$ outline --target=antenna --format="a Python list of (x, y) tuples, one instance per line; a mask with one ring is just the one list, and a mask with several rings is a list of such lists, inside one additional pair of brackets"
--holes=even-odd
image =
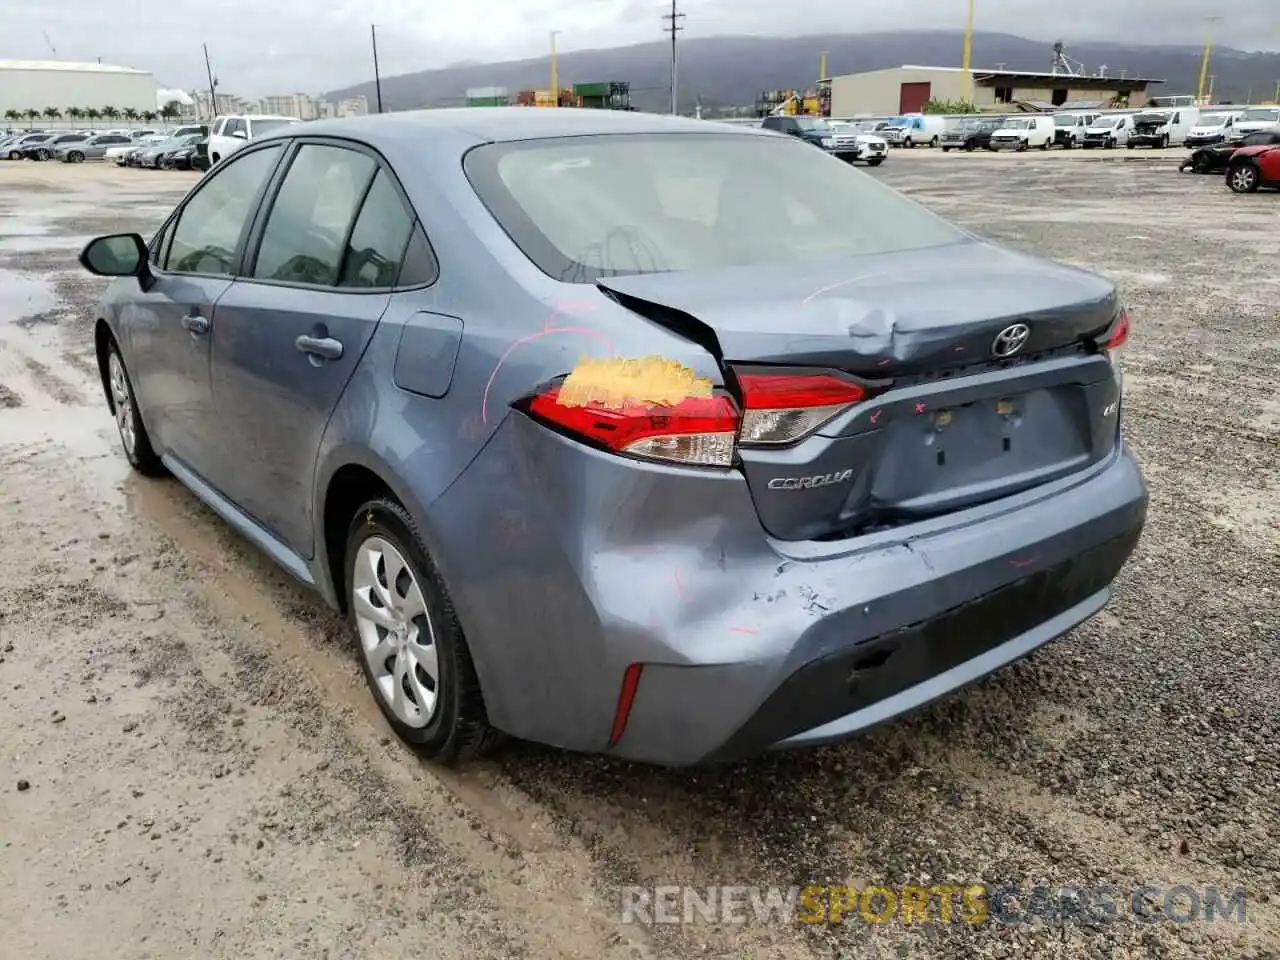
[(671, 0), (671, 13), (662, 16), (661, 20), (670, 21), (669, 26), (664, 26), (663, 31), (671, 34), (670, 82), (671, 86), (671, 113), (674, 115), (678, 114), (678, 71), (677, 34), (685, 28), (679, 22), (685, 18), (685, 14), (677, 10), (677, 0)]

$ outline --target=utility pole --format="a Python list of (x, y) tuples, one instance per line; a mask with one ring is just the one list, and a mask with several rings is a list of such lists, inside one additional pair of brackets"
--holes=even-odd
[(216, 81), (212, 73), (207, 43), (204, 43), (203, 48), (206, 65), (207, 76), (211, 98), (211, 120), (217, 118), (216, 89)]
[(376, 37), (376, 26), (371, 24), (371, 37), (373, 64), (375, 76), (375, 87), (377, 106), (377, 111), (380, 115), (383, 111), (383, 107), (378, 60)]
[(1204, 103), (1205, 88), (1212, 46), (1212, 38), (1213, 24), (1223, 18), (1219, 16), (1212, 16), (1206, 19), (1208, 23), (1197, 92), (1197, 103)]
[(559, 107), (560, 92), (558, 70), (558, 57), (556, 47), (556, 37), (560, 31), (554, 29), (550, 34), (550, 74), (551, 92), (554, 107)]
[(964, 35), (961, 70), (962, 72), (963, 98), (966, 103), (972, 103), (972, 75), (971, 64), (972, 42), (975, 13), (975, 0), (968, 0), (968, 8), (966, 26)]
[(671, 114), (678, 115), (678, 68), (677, 35), (683, 28), (679, 22), (685, 18), (685, 13), (677, 11), (677, 0), (671, 0), (671, 12), (661, 17), (665, 21), (670, 21), (669, 25), (664, 27), (664, 32), (669, 32), (671, 36), (671, 58), (670, 62), (671, 90)]

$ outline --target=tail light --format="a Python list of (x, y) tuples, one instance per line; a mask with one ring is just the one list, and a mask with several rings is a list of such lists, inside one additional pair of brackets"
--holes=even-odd
[(533, 397), (529, 404), (529, 413), (581, 439), (607, 450), (646, 459), (693, 466), (732, 467), (739, 421), (737, 406), (731, 397), (723, 393), (687, 399), (673, 406), (654, 406), (635, 404), (614, 409), (599, 405), (569, 406), (559, 403), (559, 383)]
[(851, 406), (867, 399), (868, 390), (865, 385), (831, 374), (751, 374), (739, 372), (738, 379), (743, 395), (744, 410), (739, 437), (740, 443), (747, 446), (767, 446), (791, 444), (807, 436)]
[(1122, 308), (1104, 347), (1109, 359), (1114, 361), (1119, 350), (1127, 341), (1129, 337), (1131, 324), (1127, 310)]
[(608, 451), (656, 461), (690, 466), (731, 467), (734, 463), (736, 446), (782, 446), (800, 441), (843, 412), (881, 390), (885, 384), (865, 384), (833, 374), (736, 373), (742, 397), (742, 410), (729, 394), (719, 389), (709, 397), (688, 398), (672, 406), (633, 404), (617, 409), (597, 403), (570, 406), (560, 402), (561, 382), (554, 383), (528, 400), (527, 411), (534, 417), (579, 440)]

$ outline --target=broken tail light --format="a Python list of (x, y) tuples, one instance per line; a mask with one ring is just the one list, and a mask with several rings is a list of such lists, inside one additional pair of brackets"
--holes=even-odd
[(1111, 361), (1115, 361), (1117, 352), (1124, 346), (1129, 337), (1131, 325), (1127, 310), (1121, 308), (1117, 319), (1104, 346), (1104, 350)]
[(690, 397), (672, 406), (631, 404), (615, 409), (592, 403), (580, 406), (569, 406), (559, 402), (560, 386), (559, 382), (533, 397), (528, 406), (531, 414), (569, 434), (604, 449), (645, 459), (682, 465), (732, 467), (739, 422), (737, 405), (731, 397), (719, 391), (708, 397)]
[(738, 372), (737, 378), (742, 392), (744, 409), (738, 441), (745, 446), (770, 446), (791, 444), (801, 440), (852, 406), (864, 401), (870, 395), (866, 385), (832, 374), (767, 374)]

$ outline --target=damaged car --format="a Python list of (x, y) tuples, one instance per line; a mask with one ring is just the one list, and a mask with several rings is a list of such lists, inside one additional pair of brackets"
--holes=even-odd
[(100, 236), (80, 253), (85, 269), (114, 280), (91, 318), (104, 395), (129, 462), (145, 475), (169, 474), (345, 617), (372, 696), (396, 734), (439, 762), (458, 762), (506, 736), (663, 765), (691, 765), (843, 740), (928, 703), (1024, 657), (1091, 618), (1106, 605), (1146, 522), (1147, 488), (1124, 439), (1121, 355), (1131, 321), (1110, 280), (976, 238), (880, 182), (798, 139), (691, 119), (622, 112), (488, 108), (396, 113), (294, 124), (253, 140), (212, 168), (153, 233)]

